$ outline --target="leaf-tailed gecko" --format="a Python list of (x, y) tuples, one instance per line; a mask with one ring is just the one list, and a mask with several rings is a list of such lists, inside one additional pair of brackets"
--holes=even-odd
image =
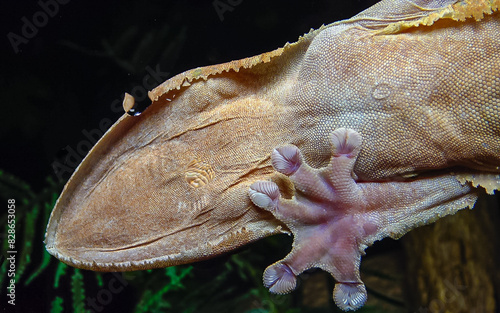
[[(125, 115), (116, 122), (90, 152), (66, 185), (51, 215), (45, 240), (47, 250), (62, 261), (76, 267), (100, 271), (120, 271), (156, 268), (202, 260), (272, 234), (291, 233), (294, 237), (293, 249), (287, 257), (269, 267), (264, 273), (264, 282), (272, 292), (283, 293), (294, 289), (296, 276), (308, 268), (319, 267), (331, 273), (337, 282), (334, 292), (335, 303), (344, 310), (355, 310), (366, 302), (366, 291), (359, 274), (360, 259), (366, 247), (385, 237), (397, 238), (414, 228), (473, 205), (481, 189), (492, 194), (500, 185), (500, 0), (384, 0), (350, 19), (324, 26), (277, 50), (237, 61), (193, 69), (172, 78), (148, 93), (152, 103), (140, 116)], [(134, 100), (126, 96), (123, 107), (129, 108)]]

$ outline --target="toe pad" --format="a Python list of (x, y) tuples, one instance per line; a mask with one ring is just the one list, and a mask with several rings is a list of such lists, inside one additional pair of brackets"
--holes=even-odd
[(334, 301), (338, 307), (345, 311), (353, 311), (358, 309), (364, 305), (367, 299), (367, 293), (364, 284), (360, 283), (337, 283), (334, 290)]
[(267, 181), (260, 181), (255, 183), (250, 186), (249, 195), (251, 201), (257, 206), (264, 209), (271, 209), (276, 208), (278, 199), (280, 195), (279, 188), (275, 183)]
[(263, 278), (264, 284), (272, 293), (281, 294), (285, 294), (295, 289), (296, 287), (296, 277), (289, 266), (285, 264), (281, 263), (277, 263), (270, 266), (265, 270)]

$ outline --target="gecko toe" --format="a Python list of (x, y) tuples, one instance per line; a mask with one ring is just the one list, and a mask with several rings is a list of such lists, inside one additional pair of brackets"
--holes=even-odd
[(291, 145), (280, 147), (273, 150), (272, 155), (272, 164), (275, 169), (279, 172), (288, 176), (289, 176), (296, 172), (301, 165), (301, 161), (299, 149), (295, 146)]
[(361, 146), (362, 139), (359, 133), (351, 129), (339, 128), (332, 132), (331, 139), (333, 146), (334, 154), (340, 155), (352, 154), (356, 150), (358, 150)]
[(263, 276), (263, 280), (265, 287), (269, 288), (270, 292), (278, 294), (285, 294), (295, 289), (296, 287), (296, 277), (289, 266), (283, 263), (277, 263), (268, 267), (265, 271)]
[(337, 283), (333, 292), (334, 296), (334, 301), (338, 307), (345, 311), (353, 311), (358, 309), (364, 305), (367, 299), (367, 294), (366, 289), (364, 284), (360, 283)]
[(274, 183), (269, 181), (260, 181), (253, 183), (250, 187), (249, 192), (249, 196), (252, 202), (257, 206), (264, 209), (269, 210), (276, 208), (277, 204), (280, 194), (278, 186)]

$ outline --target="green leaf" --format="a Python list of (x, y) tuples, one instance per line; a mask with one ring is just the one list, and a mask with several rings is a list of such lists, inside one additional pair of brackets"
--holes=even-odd
[(61, 262), (60, 261), (57, 267), (56, 272), (56, 273), (54, 281), (54, 288), (58, 288), (59, 284), (59, 280), (61, 276), (65, 275), (67, 267), (67, 265)]
[[(24, 283), (26, 286), (30, 284), (32, 280), (39, 276), (47, 267), (49, 264), (52, 258), (52, 256), (44, 249), (42, 253), (42, 260), (39, 266), (30, 276)], [(52, 192), (51, 197), (51, 201), (45, 203), (44, 206), (44, 210), (43, 225), (46, 225), (48, 221), (50, 214), (51, 211), (56, 201), (58, 196), (56, 193)]]
[(31, 255), (33, 247), (33, 242), (35, 234), (35, 226), (39, 213), (39, 206), (35, 205), (31, 211), (27, 213), (24, 217), (24, 232), (23, 245), (21, 249), (21, 255), (17, 269), (16, 276), (16, 281), (20, 281), (20, 279), (25, 270), (27, 265), (31, 262)]
[(74, 312), (87, 312), (85, 309), (85, 305), (84, 301), (85, 299), (85, 293), (83, 281), (83, 276), (80, 270), (75, 268), (74, 273), (72, 276), (71, 282), (72, 288), (72, 299)]
[(63, 305), (63, 299), (60, 297), (56, 296), (56, 298), (52, 301), (51, 306), (51, 313), (61, 313), (63, 312), (63, 308), (62, 303)]

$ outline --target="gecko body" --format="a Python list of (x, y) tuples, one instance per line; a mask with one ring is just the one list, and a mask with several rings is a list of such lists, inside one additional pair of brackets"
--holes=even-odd
[[(500, 188), (500, 0), (384, 0), (350, 19), (324, 26), (279, 49), (249, 58), (190, 70), (171, 78), (148, 93), (153, 103), (139, 116), (123, 115), (92, 149), (66, 185), (51, 215), (45, 241), (47, 250), (62, 261), (76, 267), (100, 271), (138, 270), (176, 265), (205, 259), (267, 236), (279, 233), (294, 233), (294, 244), (291, 254), (265, 271), (264, 282), (273, 292), (283, 293), (294, 289), (296, 276), (309, 267), (321, 267), (336, 277), (335, 301), (343, 310), (353, 310), (363, 306), (367, 294), (358, 272), (359, 262), (365, 248), (383, 237), (398, 238), (413, 228), (473, 205), (481, 190), (491, 193)], [(129, 108), (132, 100), (128, 97), (124, 104)]]

